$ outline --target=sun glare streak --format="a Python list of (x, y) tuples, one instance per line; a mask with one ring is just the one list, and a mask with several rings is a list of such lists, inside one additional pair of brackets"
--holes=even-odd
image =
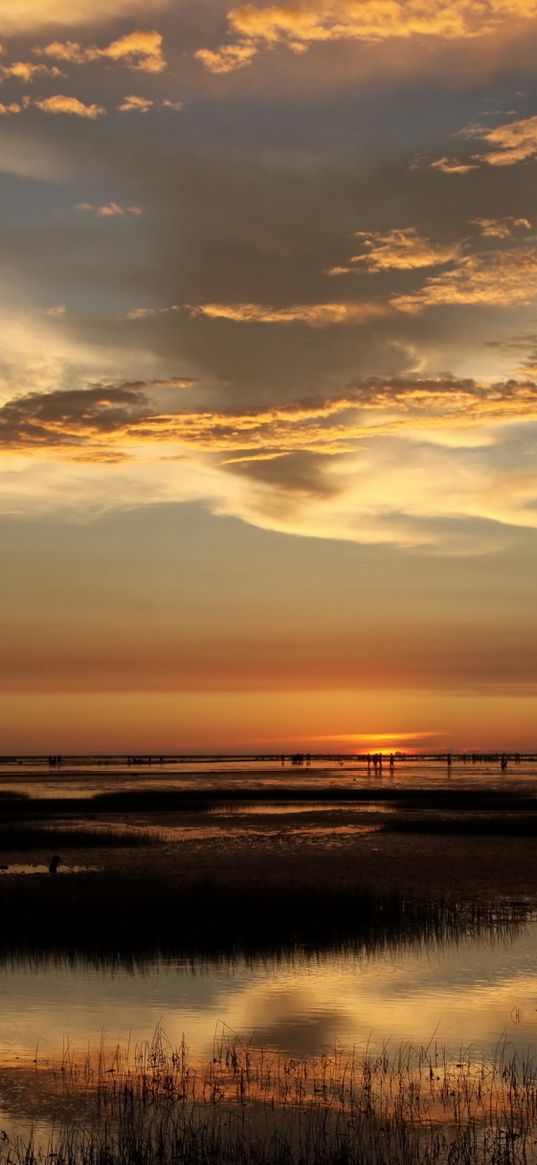
[[(368, 752), (380, 753), (386, 755), (407, 750), (419, 753), (427, 751), (425, 744), (429, 741), (433, 746), (444, 739), (445, 734), (439, 731), (420, 731), (412, 732), (377, 733), (336, 733), (308, 738), (311, 744), (324, 744), (341, 745), (345, 750), (353, 753)], [(348, 746), (354, 746), (350, 750)]]

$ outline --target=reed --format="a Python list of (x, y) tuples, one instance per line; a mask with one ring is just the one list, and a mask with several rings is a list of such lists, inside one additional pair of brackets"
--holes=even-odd
[(296, 947), (330, 949), (353, 945), (372, 951), (415, 942), (433, 942), (465, 935), (469, 929), (492, 932), (500, 925), (513, 925), (529, 916), (526, 904), (501, 905), (466, 901), (454, 894), (447, 898), (410, 893), (399, 889), (384, 890), (362, 882), (359, 869), (331, 881), (322, 869), (317, 880), (311, 875), (316, 865), (263, 869), (257, 877), (237, 860), (232, 864), (198, 869), (183, 865), (173, 874), (168, 866), (162, 871), (132, 864), (127, 877), (121, 869), (60, 875), (4, 876), (0, 879), (0, 912), (2, 919), (2, 944), (0, 958), (18, 952), (87, 955), (93, 958), (138, 958), (160, 953), (214, 955), (243, 951), (247, 954), (271, 953)]
[(236, 805), (330, 803), (336, 805), (354, 805), (384, 802), (405, 810), (481, 811), (537, 813), (537, 797), (513, 785), (508, 790), (486, 787), (482, 789), (438, 787), (429, 789), (397, 786), (385, 781), (362, 785), (335, 786), (315, 777), (308, 777), (309, 783), (259, 787), (242, 785), (236, 786), (223, 784), (218, 788), (152, 789), (148, 787), (95, 794), (89, 797), (63, 797), (47, 798), (15, 796), (7, 797), (0, 802), (1, 819), (47, 817), (68, 814), (162, 814), (176, 812), (200, 813)]
[[(216, 1035), (210, 1062), (194, 1061), (185, 1045), (172, 1049), (159, 1029), (152, 1044), (135, 1049), (133, 1058), (103, 1052), (79, 1066), (67, 1057), (56, 1070), (63, 1092), (78, 1101), (78, 1114), (66, 1127), (50, 1127), (47, 1136), (26, 1141), (4, 1132), (0, 1148), (0, 1165), (210, 1165), (450, 1165), (536, 1165), (535, 1127), (537, 1119), (537, 1065), (501, 1049), (495, 1060), (450, 1060), (439, 1046), (347, 1054), (340, 1051), (299, 1061), (237, 1041), (223, 1028)], [(55, 1073), (36, 1069), (43, 1095)]]
[(454, 836), (517, 837), (537, 837), (537, 816), (533, 811), (522, 814), (514, 812), (510, 811), (498, 810), (476, 813), (454, 814), (448, 817), (440, 815), (422, 814), (409, 817), (401, 814), (395, 815), (382, 825), (383, 831), (393, 833), (449, 835)]
[(158, 835), (139, 829), (87, 828), (75, 826), (48, 825), (44, 826), (28, 823), (0, 824), (0, 853), (23, 853), (45, 851), (61, 848), (78, 849), (125, 848), (138, 848), (159, 843)]

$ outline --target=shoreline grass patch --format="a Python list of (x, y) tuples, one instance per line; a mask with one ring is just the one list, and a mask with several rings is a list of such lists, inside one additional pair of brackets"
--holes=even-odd
[[(502, 1047), (494, 1060), (473, 1058), (468, 1054), (454, 1062), (432, 1041), (427, 1048), (384, 1049), (378, 1054), (333, 1052), (298, 1061), (235, 1039), (224, 1027), (216, 1034), (210, 1062), (194, 1060), (184, 1042), (173, 1049), (159, 1028), (152, 1043), (135, 1049), (134, 1059), (123, 1061), (118, 1051), (113, 1058), (103, 1052), (81, 1065), (65, 1057), (56, 1070), (35, 1069), (35, 1079), (42, 1082), (44, 1130), (30, 1139), (4, 1131), (0, 1144), (0, 1165), (213, 1165), (521, 1165), (536, 1165), (537, 1066), (528, 1059), (510, 1055)], [(55, 1119), (58, 1088), (71, 1104), (72, 1119), (63, 1125)]]

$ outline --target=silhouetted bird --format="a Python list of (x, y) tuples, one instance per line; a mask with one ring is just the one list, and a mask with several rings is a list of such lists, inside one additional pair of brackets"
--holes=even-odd
[(49, 866), (49, 873), (56, 874), (61, 860), (58, 855), (54, 855), (51, 859)]

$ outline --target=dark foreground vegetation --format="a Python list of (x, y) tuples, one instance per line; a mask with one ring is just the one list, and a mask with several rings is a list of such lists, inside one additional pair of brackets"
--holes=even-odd
[(430, 942), (456, 938), (480, 929), (491, 931), (529, 916), (526, 904), (503, 907), (429, 895), (363, 885), (355, 873), (328, 883), (320, 876), (312, 880), (298, 869), (292, 877), (283, 878), (280, 871), (265, 871), (262, 878), (252, 877), (252, 869), (235, 864), (209, 876), (193, 870), (181, 877), (132, 868), (128, 877), (117, 871), (79, 873), (53, 876), (4, 877), (0, 882), (0, 912), (2, 920), (2, 953), (6, 956), (42, 952), (109, 960), (145, 959), (158, 955), (185, 954), (207, 956), (272, 953), (298, 947), (321, 950), (350, 945), (371, 950), (417, 942)]
[(0, 854), (15, 853), (35, 853), (42, 850), (46, 852), (63, 847), (71, 849), (134, 848), (156, 844), (159, 838), (144, 831), (114, 829), (114, 830), (49, 825), (44, 827), (37, 824), (23, 823), (0, 824)]
[(182, 789), (158, 789), (147, 788), (100, 793), (87, 797), (62, 797), (48, 798), (30, 797), (24, 794), (0, 794), (0, 817), (5, 820), (11, 820), (87, 815), (97, 818), (107, 814), (135, 815), (180, 812), (210, 812), (218, 809), (243, 805), (324, 804), (360, 806), (372, 803), (384, 803), (402, 811), (441, 811), (460, 812), (483, 811), (537, 814), (537, 796), (514, 787), (509, 789), (461, 787), (405, 788), (390, 784), (388, 779), (385, 783), (339, 786), (317, 780), (310, 785), (282, 785), (245, 788), (231, 785), (218, 788)]
[(407, 816), (401, 814), (394, 815), (384, 827), (388, 831), (395, 833), (438, 835), (498, 837), (537, 837), (537, 815), (533, 811), (524, 813), (486, 810), (479, 813), (453, 813), (448, 817), (441, 812)]
[[(187, 1047), (167, 1048), (160, 1032), (152, 1046), (138, 1051), (135, 1064), (86, 1063), (84, 1072), (68, 1062), (61, 1065), (61, 1088), (79, 1116), (63, 1129), (50, 1119), (50, 1134), (19, 1142), (5, 1135), (0, 1144), (0, 1165), (210, 1165), (520, 1165), (536, 1165), (535, 1123), (537, 1118), (537, 1071), (535, 1065), (508, 1058), (501, 1050), (495, 1062), (448, 1061), (435, 1047), (350, 1057), (337, 1053), (303, 1061), (292, 1060), (222, 1037), (216, 1040), (210, 1063), (191, 1063)], [(35, 1072), (41, 1088), (41, 1118), (47, 1120), (47, 1085), (54, 1095), (53, 1073)]]

